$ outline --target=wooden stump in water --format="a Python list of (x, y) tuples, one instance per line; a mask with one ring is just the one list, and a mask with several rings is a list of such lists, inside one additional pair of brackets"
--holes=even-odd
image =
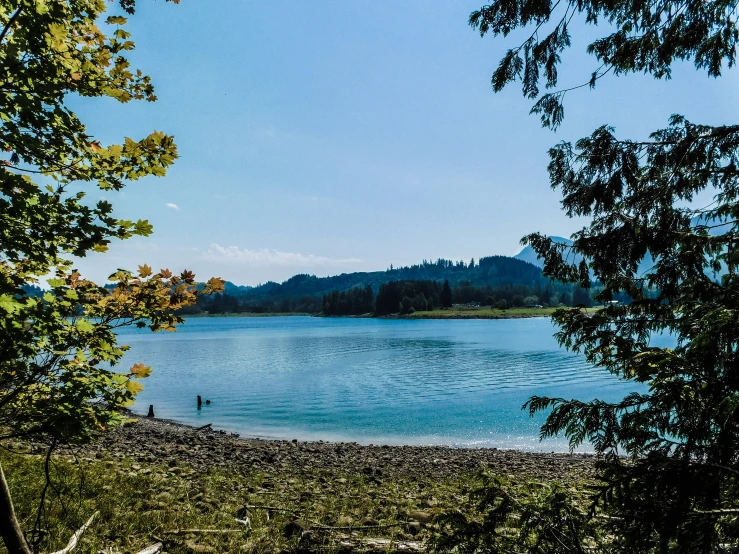
[(149, 406), (147, 417), (152, 418), (156, 417), (155, 416), (154, 412), (154, 408), (153, 404)]
[(197, 406), (199, 410), (202, 406), (202, 397), (199, 395), (197, 395)]

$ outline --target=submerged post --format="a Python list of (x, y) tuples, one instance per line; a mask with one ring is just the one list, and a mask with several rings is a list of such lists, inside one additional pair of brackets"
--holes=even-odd
[(202, 399), (200, 395), (197, 395), (197, 407), (199, 410), (202, 406)]
[(149, 418), (154, 418), (155, 416), (154, 412), (154, 408), (153, 404), (149, 406), (149, 408), (147, 416)]

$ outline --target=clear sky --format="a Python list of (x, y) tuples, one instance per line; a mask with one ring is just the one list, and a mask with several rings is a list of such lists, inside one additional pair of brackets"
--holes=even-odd
[[(467, 260), (493, 254), (514, 255), (521, 237), (533, 230), (566, 237), (584, 223), (567, 219), (559, 208), (559, 193), (549, 190), (546, 149), (560, 140), (576, 140), (603, 123), (614, 125), (621, 137), (641, 138), (666, 124), (670, 113), (682, 113), (692, 121), (711, 124), (738, 122), (737, 71), (727, 71), (723, 79), (711, 79), (686, 64), (676, 67), (672, 81), (656, 81), (646, 76), (606, 77), (593, 92), (585, 89), (567, 95), (564, 126), (556, 133), (542, 128), (515, 84), (496, 96), (489, 86), (490, 77), (506, 47), (520, 43), (520, 34), (506, 39), (482, 38), (467, 25), (468, 16), (481, 2), (432, 0), (310, 1), (184, 0), (179, 4), (141, 0), (128, 26), (137, 44), (131, 61), (154, 78), (159, 102), (121, 105), (102, 98), (71, 103), (99, 140), (118, 143), (125, 136), (140, 139), (154, 129), (175, 135), (181, 157), (164, 178), (142, 180), (111, 196), (118, 217), (151, 220), (155, 235), (114, 244), (109, 253), (81, 260), (78, 266), (87, 276), (102, 280), (119, 267), (133, 269), (139, 264), (194, 270), (199, 278), (219, 276), (239, 284), (281, 281), (298, 272), (322, 275), (387, 268), (441, 257)], [(605, 29), (573, 28), (573, 47), (566, 55), (560, 83), (566, 87), (586, 81), (598, 63), (584, 53), (587, 42)]]

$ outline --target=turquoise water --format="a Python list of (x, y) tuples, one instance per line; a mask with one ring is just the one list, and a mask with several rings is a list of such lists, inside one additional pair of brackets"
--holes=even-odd
[[(134, 410), (142, 413), (153, 403), (157, 416), (197, 425), (207, 424), (248, 436), (288, 439), (347, 441), (380, 444), (436, 444), (552, 451), (568, 450), (564, 439), (538, 440), (540, 417), (533, 420), (519, 408), (532, 395), (563, 396), (569, 398), (614, 400), (635, 389), (633, 384), (622, 382), (604, 371), (590, 367), (582, 357), (562, 350), (551, 336), (555, 330), (549, 319), (487, 320), (402, 320), (290, 317), (241, 318), (192, 318), (175, 333), (152, 333), (146, 330), (125, 329), (121, 334), (121, 342), (131, 345), (125, 363), (141, 361), (154, 366), (154, 374), (145, 381)], [(198, 394), (212, 402), (198, 411), (195, 401)]]

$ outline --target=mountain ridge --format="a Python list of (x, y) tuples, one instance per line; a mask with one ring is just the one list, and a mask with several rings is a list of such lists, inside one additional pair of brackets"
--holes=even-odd
[(338, 275), (322, 277), (306, 274), (298, 274), (280, 283), (271, 281), (254, 287), (244, 287), (226, 281), (226, 293), (243, 299), (278, 300), (308, 295), (318, 296), (337, 290), (341, 292), (357, 287), (372, 286), (376, 292), (380, 285), (390, 281), (409, 280), (428, 280), (441, 281), (448, 280), (452, 286), (461, 284), (501, 286), (521, 284), (531, 286), (548, 283), (548, 279), (542, 276), (540, 268), (526, 261), (507, 256), (489, 256), (470, 263), (440, 259), (435, 262), (424, 261), (420, 264), (396, 268), (392, 267), (384, 271), (343, 273)]

